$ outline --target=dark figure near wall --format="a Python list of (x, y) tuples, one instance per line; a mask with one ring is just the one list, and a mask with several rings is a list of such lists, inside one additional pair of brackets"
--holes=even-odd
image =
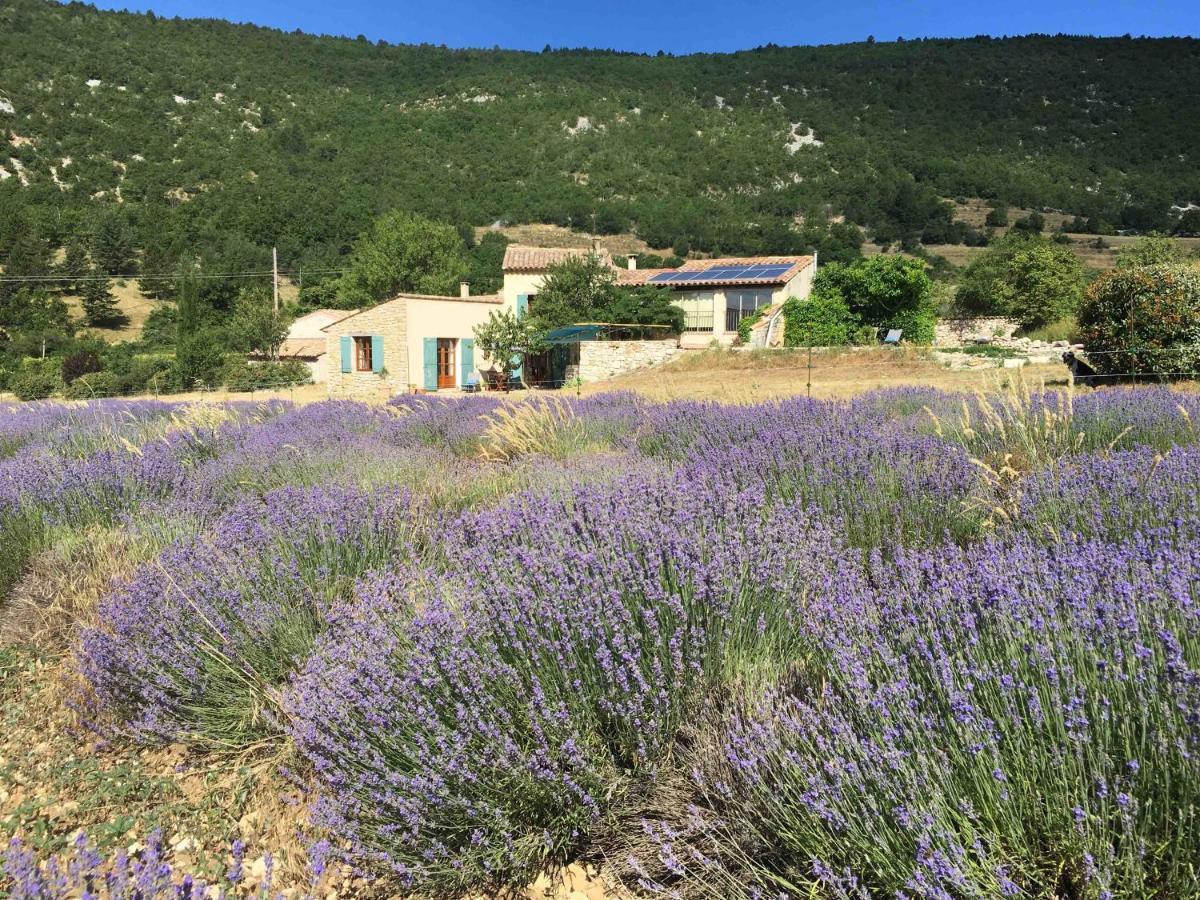
[(1089, 364), (1077, 356), (1074, 351), (1066, 351), (1061, 358), (1071, 371), (1075, 382), (1089, 387), (1093, 387), (1103, 384), (1110, 383), (1115, 380), (1114, 376), (1100, 374)]

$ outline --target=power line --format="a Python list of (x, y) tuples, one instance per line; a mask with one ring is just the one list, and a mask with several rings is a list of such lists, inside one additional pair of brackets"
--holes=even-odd
[[(139, 273), (135, 275), (114, 276), (104, 275), (81, 275), (77, 276), (67, 275), (0, 275), (0, 283), (41, 283), (124, 280), (133, 279), (160, 279), (171, 280), (183, 278), (185, 274), (174, 273)], [(198, 279), (269, 278), (275, 275), (269, 270), (264, 272), (220, 273), (197, 273), (187, 276)], [(332, 269), (309, 269), (309, 275), (316, 274), (341, 275), (348, 270)], [(291, 278), (299, 273), (281, 270), (278, 275)]]

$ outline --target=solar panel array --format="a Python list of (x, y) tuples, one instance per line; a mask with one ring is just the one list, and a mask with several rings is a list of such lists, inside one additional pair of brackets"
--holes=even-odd
[(736, 265), (720, 265), (697, 271), (681, 271), (662, 273), (652, 276), (648, 281), (659, 284), (670, 283), (753, 281), (775, 281), (793, 267), (791, 263), (778, 264)]

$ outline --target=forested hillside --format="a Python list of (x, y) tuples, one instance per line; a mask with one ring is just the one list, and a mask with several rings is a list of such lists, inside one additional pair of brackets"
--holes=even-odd
[(1169, 230), (1188, 202), (1199, 202), (1200, 41), (1036, 37), (763, 48), (730, 55), (644, 56), (596, 51), (455, 50), (313, 36), (213, 21), (182, 21), (31, 0), (5, 0), (0, 13), (0, 255), (30, 226), (55, 247), (92, 230), (99, 210), (118, 209), (112, 228), (127, 235), (144, 267), (165, 272), (182, 256), (201, 255), (210, 271), (240, 271), (265, 265), (275, 244), (286, 267), (335, 267), (355, 236), (386, 209), (403, 208), (463, 227), (494, 222), (551, 222), (604, 232), (633, 231), (654, 246), (684, 251), (779, 252), (832, 242), (824, 223), (841, 214), (882, 240), (970, 240), (938, 198), (972, 195), (1026, 207), (1054, 207), (1111, 227)]

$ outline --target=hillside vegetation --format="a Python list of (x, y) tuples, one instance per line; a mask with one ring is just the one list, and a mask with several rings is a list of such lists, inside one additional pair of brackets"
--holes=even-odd
[(609, 233), (629, 231), (652, 246), (678, 251), (778, 252), (839, 243), (823, 223), (841, 214), (885, 240), (965, 236), (947, 229), (952, 210), (942, 197), (978, 197), (1015, 206), (1054, 208), (1132, 230), (1171, 229), (1182, 207), (1200, 200), (1194, 138), (1200, 127), (1200, 42), (1191, 39), (989, 38), (786, 48), (771, 46), (729, 55), (647, 56), (588, 50), (535, 53), (397, 45), (276, 31), (255, 26), (99, 11), (87, 5), (14, 0), (0, 8), (0, 253), (31, 220), (57, 245), (88, 228), (98, 206), (119, 206), (146, 266), (162, 272), (181, 256), (199, 253), (215, 267), (263, 267), (274, 244), (288, 268), (335, 266), (356, 236), (381, 212), (401, 206), (463, 227), (540, 221)]

